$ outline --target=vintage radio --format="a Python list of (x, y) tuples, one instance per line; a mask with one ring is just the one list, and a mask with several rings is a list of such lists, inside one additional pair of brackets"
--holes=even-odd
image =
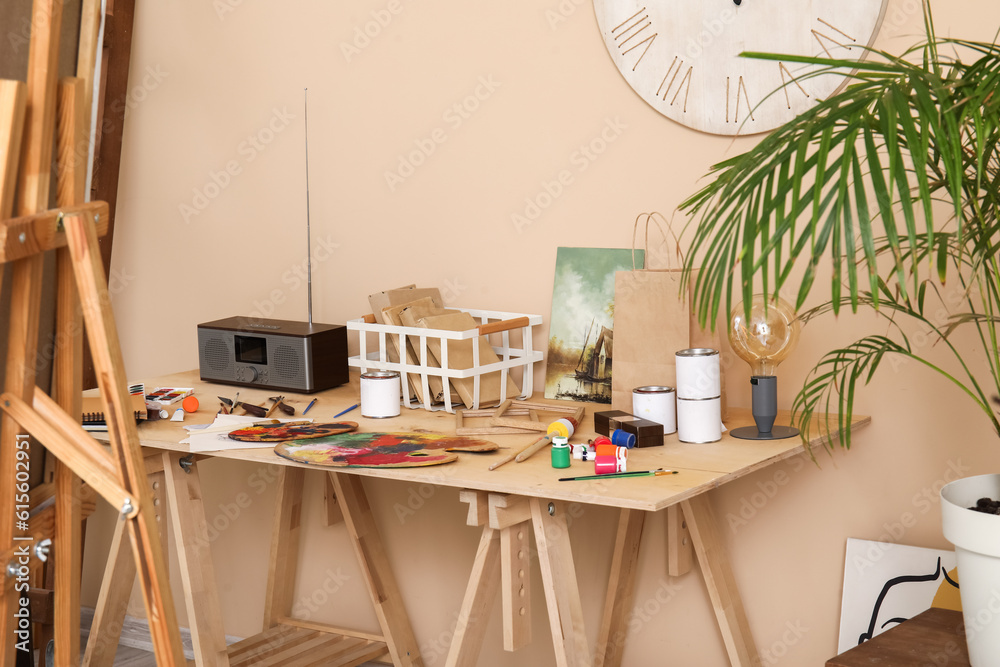
[(200, 375), (203, 381), (305, 393), (311, 393), (331, 388), (349, 382), (346, 326), (341, 325), (309, 324), (305, 322), (239, 317), (233, 317), (197, 325)]

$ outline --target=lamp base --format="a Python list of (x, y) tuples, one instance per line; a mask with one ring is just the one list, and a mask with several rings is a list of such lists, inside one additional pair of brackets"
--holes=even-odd
[(754, 440), (771, 440), (784, 439), (796, 436), (801, 432), (798, 429), (791, 426), (773, 425), (770, 433), (761, 433), (756, 426), (750, 426), (742, 427), (730, 430), (729, 434), (734, 437), (739, 439)]

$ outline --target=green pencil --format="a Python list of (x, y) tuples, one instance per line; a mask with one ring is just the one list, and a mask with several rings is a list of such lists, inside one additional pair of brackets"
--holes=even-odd
[(653, 476), (658, 476), (679, 473), (675, 470), (666, 470), (662, 469), (658, 469), (641, 471), (603, 474), (572, 477), (561, 478), (557, 481), (571, 481), (630, 477)]

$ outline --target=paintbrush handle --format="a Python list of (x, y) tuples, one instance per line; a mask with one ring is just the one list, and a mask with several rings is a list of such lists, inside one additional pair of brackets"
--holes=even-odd
[(547, 434), (545, 437), (529, 445), (518, 451), (513, 453), (494, 463), (488, 469), (492, 471), (516, 459), (519, 462), (535, 453), (545, 442), (549, 437)]
[(528, 446), (515, 456), (515, 461), (519, 463), (529, 458), (540, 450), (550, 441), (552, 436), (551, 434), (548, 434)]
[(515, 459), (519, 452), (515, 452), (496, 462), (489, 466), (490, 471), (494, 470), (510, 462)]

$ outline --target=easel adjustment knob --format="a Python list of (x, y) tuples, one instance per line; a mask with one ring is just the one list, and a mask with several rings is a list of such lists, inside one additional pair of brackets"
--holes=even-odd
[(35, 554), (42, 562), (46, 562), (48, 558), (50, 548), (52, 544), (52, 539), (47, 538), (35, 545)]

